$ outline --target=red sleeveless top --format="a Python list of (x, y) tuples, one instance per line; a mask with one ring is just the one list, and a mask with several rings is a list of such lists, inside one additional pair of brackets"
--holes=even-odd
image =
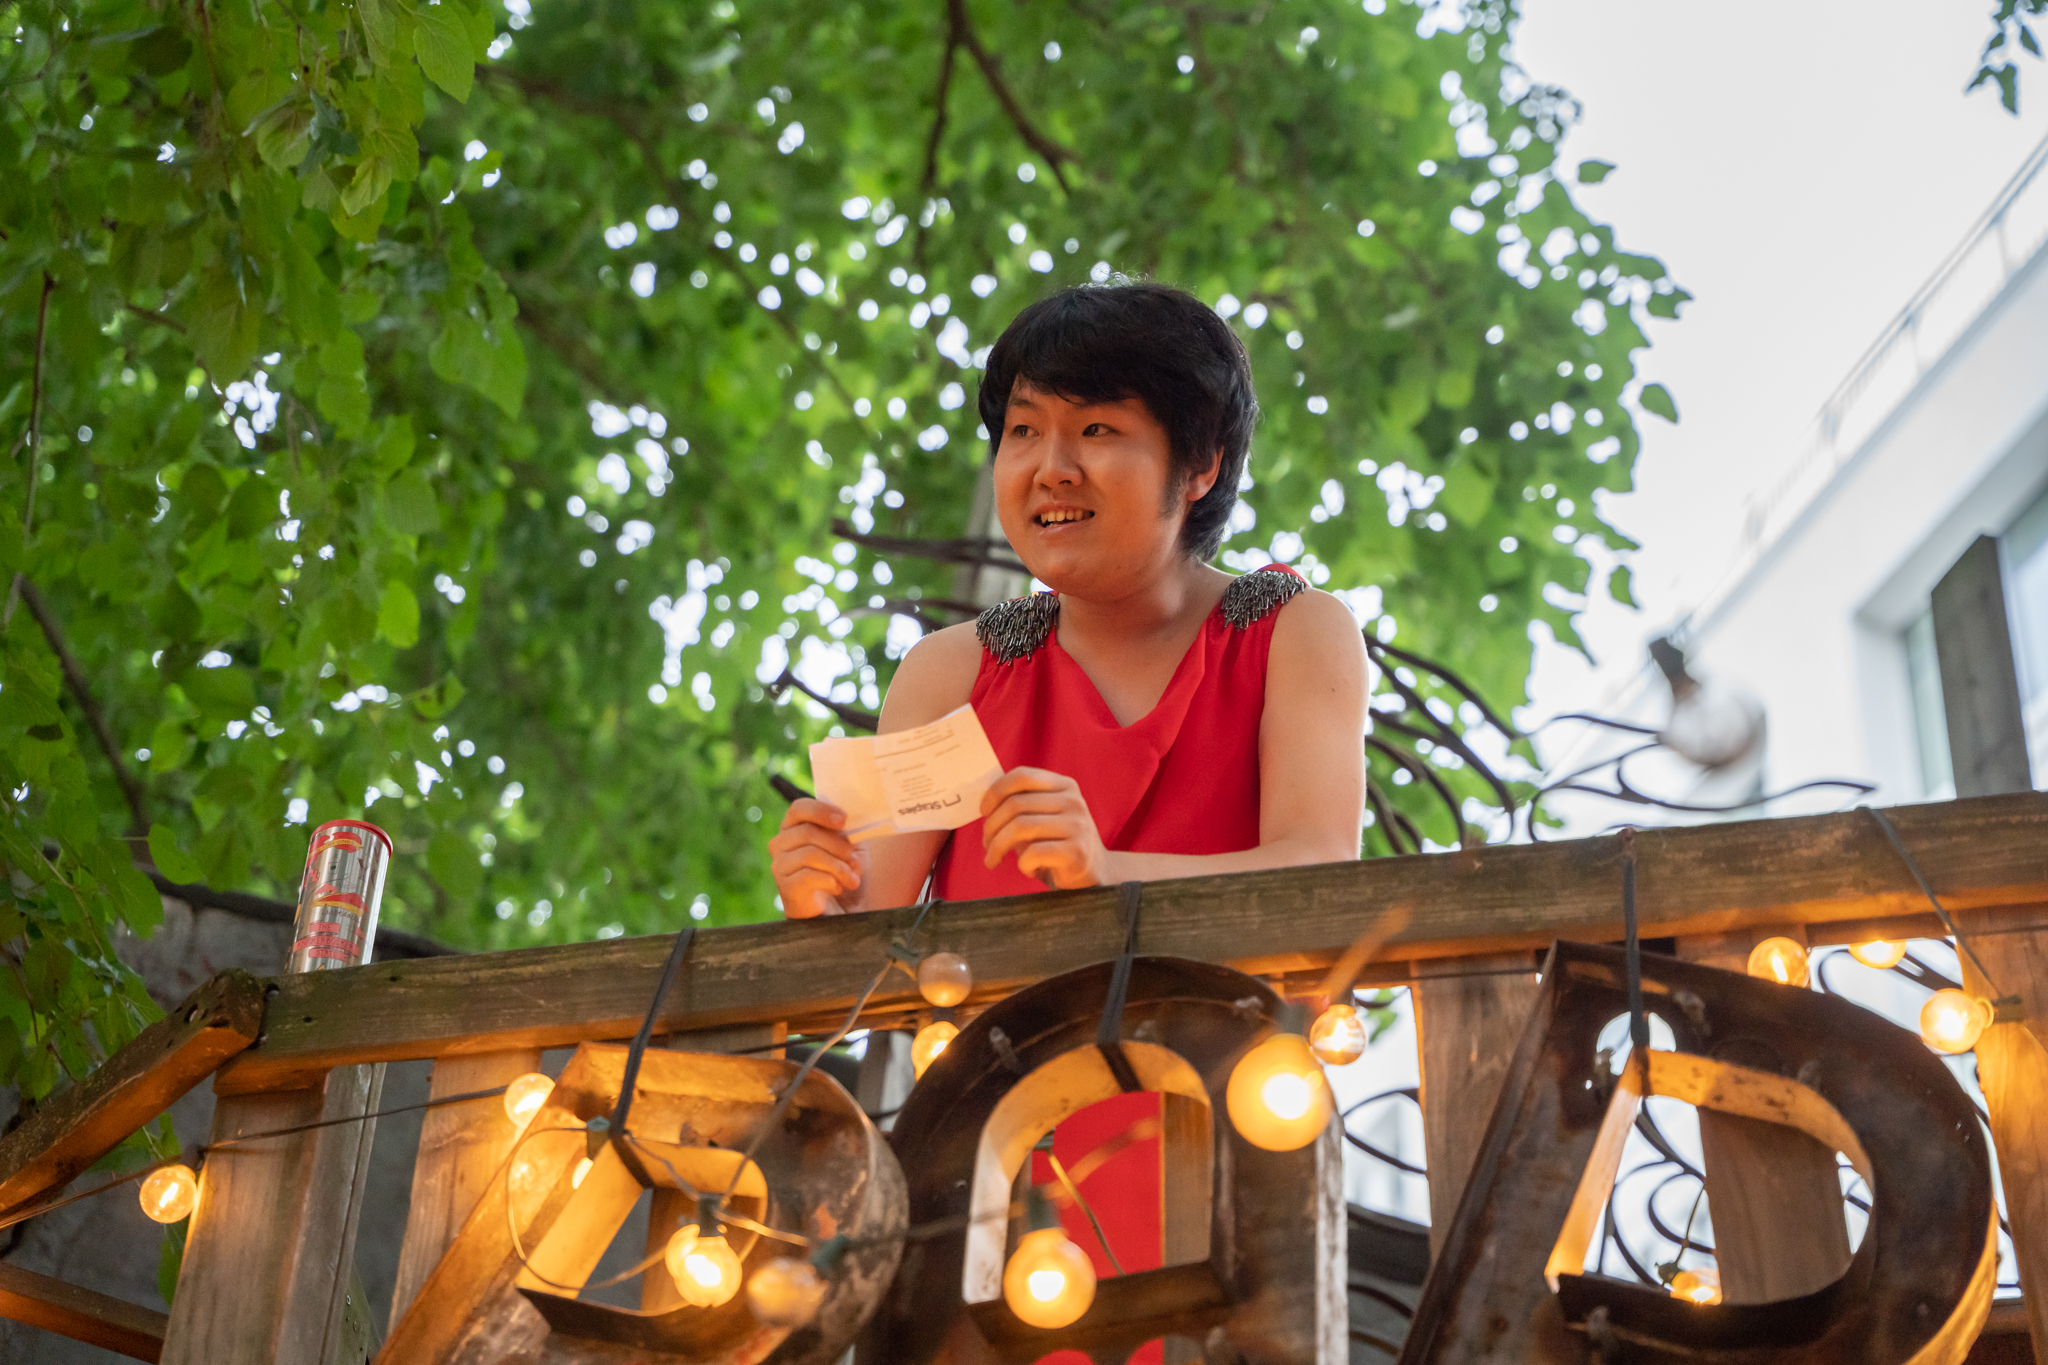
[[(1306, 584), (1292, 569), (1276, 564), (1235, 579), (1202, 627), (1152, 712), (1128, 726), (1120, 726), (1085, 671), (1059, 646), (1056, 633), (1058, 597), (1050, 592), (999, 604), (976, 621), (984, 653), (970, 699), (1003, 768), (1034, 766), (1072, 777), (1081, 789), (1106, 849), (1206, 856), (1258, 846), (1260, 805), (1259, 739), (1270, 641), (1278, 609)], [(1045, 890), (1039, 880), (1019, 872), (1012, 856), (994, 870), (985, 869), (981, 821), (956, 829), (935, 867), (934, 895), (945, 900), (977, 899)]]

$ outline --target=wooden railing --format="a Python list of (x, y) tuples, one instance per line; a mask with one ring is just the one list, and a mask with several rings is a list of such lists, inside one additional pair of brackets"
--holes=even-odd
[[(530, 1068), (537, 1049), (631, 1035), (653, 995), (671, 940), (660, 937), (377, 964), (353, 970), (211, 985), (224, 1025), (211, 1032), (175, 1015), (159, 1028), (153, 1056), (120, 1058), (0, 1144), (0, 1207), (16, 1207), (47, 1194), (217, 1066), (215, 1139), (374, 1110), (384, 1061), (459, 1058), (436, 1069), (436, 1093), (461, 1092)], [(1622, 938), (1619, 837), (1479, 849), (1150, 884), (1144, 891), (1138, 951), (1223, 962), (1304, 995), (1371, 918), (1398, 906), (1407, 918), (1360, 980), (1412, 983), (1421, 1039), (1431, 1204), (1443, 1222), (1454, 1206), (1533, 992), (1534, 952), (1557, 938), (1611, 942)], [(323, 1365), (364, 1348), (349, 1313), (348, 1268), (370, 1137), (367, 1124), (316, 1129), (210, 1163), (161, 1357), (169, 1362), (274, 1361), (282, 1365)], [(1642, 937), (1675, 940), (1681, 956), (1736, 968), (1754, 940), (1780, 932), (1821, 944), (1941, 933), (1926, 899), (1869, 812), (1644, 831), (1634, 836)], [(657, 1025), (678, 1046), (714, 1050), (840, 1023), (912, 916), (910, 911), (700, 931)], [(2048, 795), (2032, 793), (1890, 809), (1888, 818), (2007, 991), (2022, 995), (2035, 1036), (2048, 1034)], [(1104, 889), (946, 905), (925, 919), (916, 947), (963, 953), (977, 976), (970, 1008), (1060, 972), (1115, 956), (1121, 944), (1116, 894)], [(2048, 1286), (2048, 1060), (2037, 1045), (1980, 1056), (2024, 1285)], [(1745, 1150), (1731, 1137), (1708, 1155), (1710, 1193), (1724, 1258), (1738, 1245), (1768, 1248), (1759, 1283), (1797, 1282), (1803, 1257), (1833, 1254), (1743, 1188), (1782, 1176), (1768, 1143)], [(407, 1264), (430, 1267), (462, 1218), (464, 1142), (480, 1161), (503, 1157), (491, 1128), (440, 1110), (443, 1137), (417, 1177), (434, 1184), (408, 1231)], [(907, 976), (897, 973), (868, 999), (863, 1022), (884, 1027), (923, 1006)], [(140, 1318), (110, 1324), (105, 1343), (135, 1355)], [(2031, 1294), (2036, 1342), (2048, 1342), (2047, 1291)], [(46, 1319), (76, 1324), (91, 1313), (70, 1301)], [(248, 1046), (246, 1011), (262, 1010)]]

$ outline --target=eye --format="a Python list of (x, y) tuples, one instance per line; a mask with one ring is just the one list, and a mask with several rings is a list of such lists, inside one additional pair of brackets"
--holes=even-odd
[(1021, 437), (1027, 436), (1031, 433), (1028, 424), (1018, 423), (1012, 426), (1010, 433), (1011, 435)]
[(1105, 435), (1110, 434), (1110, 429), (1105, 423), (1097, 422), (1091, 422), (1085, 426), (1082, 434), (1086, 436)]

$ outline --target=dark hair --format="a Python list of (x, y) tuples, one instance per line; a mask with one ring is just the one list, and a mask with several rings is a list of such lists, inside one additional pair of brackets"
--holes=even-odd
[(1177, 491), (1221, 449), (1215, 485), (1189, 508), (1181, 533), (1181, 547), (1198, 560), (1212, 557), (1225, 537), (1258, 411), (1248, 356), (1237, 337), (1214, 311), (1189, 293), (1156, 283), (1079, 284), (1023, 309), (992, 347), (978, 394), (978, 412), (989, 433), (991, 457), (1001, 443), (1008, 401), (1017, 379), (1071, 401), (1094, 402), (1138, 398), (1167, 432), (1170, 451), (1169, 488)]

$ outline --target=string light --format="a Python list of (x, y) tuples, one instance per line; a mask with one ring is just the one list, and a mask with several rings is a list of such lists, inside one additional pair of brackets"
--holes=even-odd
[(1919, 1019), (1919, 1033), (1928, 1045), (1943, 1053), (1956, 1054), (1972, 1049), (1992, 1019), (1992, 1009), (1988, 1003), (1959, 989), (1950, 988), (1936, 991), (1924, 1004)]
[(1009, 1258), (1002, 1277), (1005, 1302), (1021, 1321), (1038, 1328), (1064, 1328), (1079, 1319), (1092, 1304), (1096, 1288), (1096, 1275), (1090, 1258), (1068, 1238), (1049, 1202), (1035, 1185), (1026, 1196), (1026, 1215), (1029, 1228)]
[(508, 1085), (503, 1097), (504, 1108), (508, 1118), (515, 1128), (523, 1129), (546, 1102), (554, 1087), (554, 1081), (541, 1073), (529, 1073), (519, 1077)]
[(1788, 986), (1803, 988), (1809, 983), (1809, 966), (1806, 948), (1794, 940), (1784, 937), (1770, 937), (1757, 944), (1748, 958), (1747, 971), (1750, 976)]
[(1354, 1007), (1346, 1002), (1331, 1005), (1319, 1015), (1309, 1033), (1310, 1051), (1324, 1064), (1340, 1066), (1348, 1064), (1363, 1054), (1370, 1040), (1367, 1028)]
[(1907, 945), (1902, 941), (1876, 939), (1850, 946), (1850, 953), (1859, 962), (1874, 969), (1885, 970), (1897, 965), (1904, 957)]
[(921, 1028), (913, 1039), (911, 1053), (915, 1077), (920, 1078), (958, 1035), (959, 1028), (948, 1019), (936, 1019)]
[(664, 1263), (685, 1302), (696, 1307), (716, 1307), (729, 1301), (738, 1291), (741, 1281), (741, 1268), (737, 1257), (722, 1235), (700, 1236), (698, 1224), (688, 1224), (678, 1229), (671, 1237), (664, 1253)]
[(175, 1223), (189, 1216), (196, 1205), (198, 1190), (196, 1173), (185, 1164), (172, 1164), (152, 1172), (141, 1184), (139, 1195), (142, 1211), (153, 1221), (163, 1224)]
[(828, 1282), (809, 1261), (778, 1256), (764, 1264), (747, 1280), (748, 1305), (756, 1319), (766, 1325), (796, 1328), (806, 1325), (814, 1317), (828, 1290)]
[(1671, 1296), (1699, 1305), (1709, 1305), (1721, 1302), (1722, 1290), (1717, 1270), (1710, 1266), (1695, 1269), (1681, 1270), (1670, 1281)]
[(1253, 1145), (1272, 1151), (1292, 1151), (1307, 1145), (1321, 1135), (1329, 1121), (1332, 1103), (1328, 1085), (1301, 1031), (1305, 1007), (1289, 1002), (1282, 1005), (1275, 1032), (1251, 1049), (1234, 1067), (1226, 1091), (1226, 1109), (1236, 1130)]
[(950, 952), (938, 952), (926, 956), (919, 964), (917, 975), (919, 990), (925, 1000), (937, 1007), (950, 1008), (966, 1000), (973, 987), (973, 973), (963, 956)]

